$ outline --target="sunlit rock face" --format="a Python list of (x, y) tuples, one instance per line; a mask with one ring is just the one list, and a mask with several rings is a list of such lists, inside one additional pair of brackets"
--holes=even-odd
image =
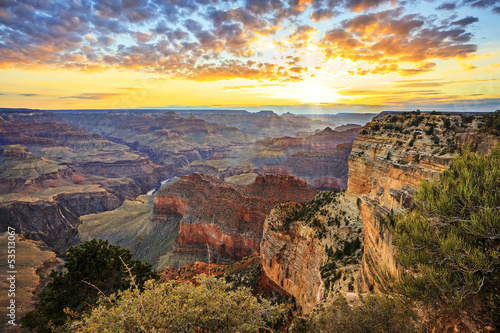
[(275, 206), (266, 220), (261, 245), (261, 262), (264, 275), (288, 294), (294, 297), (303, 314), (309, 314), (328, 293), (337, 294), (349, 291), (349, 282), (354, 288), (354, 277), (359, 270), (362, 253), (361, 247), (356, 247), (351, 251), (345, 251), (346, 261), (341, 261), (343, 255), (337, 257), (334, 253), (344, 253), (345, 244), (356, 242), (360, 245), (360, 238), (362, 234), (362, 223), (354, 200), (343, 193), (323, 192), (317, 195), (313, 201), (303, 204), (290, 202)]
[(182, 215), (179, 232), (174, 245), (174, 252), (183, 254), (206, 254), (210, 248), (212, 258), (224, 261), (238, 260), (260, 250), (260, 241), (262, 237), (264, 220), (275, 205), (281, 202), (290, 201), (302, 202), (310, 200), (314, 197), (315, 191), (307, 187), (305, 182), (288, 175), (275, 175), (257, 176), (254, 182), (248, 185), (236, 185), (227, 183), (212, 175), (195, 173), (188, 176), (182, 176), (179, 181), (161, 190), (155, 195), (154, 206), (154, 218), (157, 219), (174, 214)]

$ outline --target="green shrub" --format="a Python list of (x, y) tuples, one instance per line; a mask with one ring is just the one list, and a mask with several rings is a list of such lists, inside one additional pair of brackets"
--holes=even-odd
[(39, 302), (36, 309), (27, 313), (21, 320), (23, 326), (33, 332), (48, 332), (57, 331), (65, 325), (70, 318), (68, 310), (77, 315), (89, 311), (99, 298), (99, 290), (107, 295), (129, 288), (131, 283), (130, 274), (124, 263), (128, 266), (139, 288), (143, 287), (145, 281), (159, 276), (151, 270), (151, 265), (142, 263), (138, 260), (131, 260), (132, 256), (129, 250), (111, 244), (107, 241), (93, 239), (77, 246), (73, 246), (68, 249), (64, 266), (67, 271), (63, 272), (51, 271), (50, 280), (45, 290), (39, 294)]
[(99, 304), (91, 313), (73, 324), (72, 331), (79, 332), (215, 332), (256, 332), (267, 327), (267, 323), (276, 322), (284, 312), (284, 306), (273, 306), (268, 300), (255, 298), (247, 288), (241, 288), (231, 291), (231, 286), (222, 279), (218, 279), (212, 276), (202, 276), (197, 279), (197, 286), (189, 282), (180, 283), (172, 281), (163, 283), (152, 281), (147, 282), (142, 293), (137, 289), (131, 289), (119, 292), (109, 297), (101, 297)]
[(489, 131), (491, 131), (493, 134), (500, 135), (500, 110), (497, 110), (494, 112), (486, 114), (483, 118), (482, 127)]
[[(417, 209), (402, 215), (396, 216), (388, 225), (392, 234), (394, 245), (398, 247), (396, 259), (402, 267), (400, 279), (394, 286), (393, 290), (409, 298), (422, 301), (428, 305), (442, 307), (462, 307), (466, 299), (472, 295), (489, 291), (500, 268), (500, 216), (499, 212), (500, 202), (500, 149), (487, 156), (482, 156), (465, 150), (461, 156), (455, 158), (451, 167), (441, 175), (438, 181), (423, 181), (417, 195)], [(490, 292), (486, 296), (495, 304), (498, 297)]]
[(319, 332), (342, 333), (350, 332), (371, 333), (402, 333), (419, 332), (419, 328), (417, 322), (417, 316), (410, 306), (398, 299), (393, 298), (386, 295), (369, 295), (361, 298), (361, 304), (352, 308), (343, 297), (338, 300), (331, 305), (324, 308), (316, 314), (312, 316), (307, 320), (300, 321), (300, 330), (294, 330), (291, 332)]

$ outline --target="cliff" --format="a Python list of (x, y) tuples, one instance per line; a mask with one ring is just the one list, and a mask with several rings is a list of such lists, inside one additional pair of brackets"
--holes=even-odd
[(354, 285), (354, 277), (360, 268), (361, 248), (362, 223), (360, 219), (354, 202), (343, 194), (332, 192), (321, 192), (310, 202), (303, 204), (290, 202), (278, 205), (272, 210), (264, 225), (264, 232), (261, 243), (261, 262), (264, 275), (288, 294), (294, 297), (303, 314), (309, 314), (323, 298), (330, 293), (353, 291)]
[(237, 185), (227, 183), (213, 176), (195, 173), (189, 176), (182, 176), (179, 181), (161, 190), (155, 195), (153, 211), (153, 219), (160, 221), (173, 215), (182, 216), (179, 225), (179, 231), (173, 249), (176, 254), (197, 254), (205, 258), (209, 247), (213, 259), (223, 261), (233, 261), (259, 251), (264, 221), (273, 206), (281, 202), (290, 201), (303, 202), (313, 198), (315, 191), (307, 187), (304, 181), (298, 180), (291, 176), (277, 175), (257, 176), (254, 182), (248, 185)]
[[(486, 153), (499, 143), (498, 137), (482, 133), (479, 118), (430, 114), (409, 113), (383, 117), (366, 125), (354, 141), (349, 158), (348, 191), (339, 199), (318, 203), (311, 202), (307, 205), (279, 205), (272, 210), (265, 224), (261, 247), (262, 266), (265, 274), (288, 293), (295, 297), (306, 315), (327, 297), (327, 289), (334, 298), (335, 293), (353, 291), (366, 292), (375, 288), (380, 269), (385, 268), (396, 274), (394, 258), (395, 249), (392, 245), (391, 236), (385, 224), (384, 215), (392, 211), (396, 212), (411, 208), (413, 204), (413, 196), (422, 179), (435, 177), (451, 165), (453, 157), (467, 144), (471, 149)], [(362, 261), (355, 262), (354, 258), (361, 259), (361, 252), (350, 253), (357, 235), (362, 238), (364, 232)], [(344, 225), (330, 224), (340, 214), (354, 221)], [(341, 256), (347, 253), (351, 255), (347, 260)], [(346, 229), (347, 225), (357, 227), (352, 230)], [(339, 278), (339, 274), (346, 277), (347, 282)], [(284, 165), (282, 171), (289, 172)]]
[(499, 142), (498, 137), (479, 133), (480, 122), (478, 118), (454, 115), (450, 116), (414, 113), (384, 116), (366, 125), (354, 141), (352, 151), (349, 158), (349, 175), (347, 195), (357, 199), (357, 203), (364, 226), (364, 252), (362, 269), (357, 282), (360, 291), (364, 292), (375, 289), (379, 270), (385, 269), (394, 274), (398, 272), (394, 260), (395, 249), (392, 244), (390, 233), (386, 226), (384, 216), (392, 211), (398, 212), (411, 208), (413, 204), (413, 196), (423, 178), (432, 179), (450, 166), (453, 158), (466, 143), (472, 149), (486, 152)]
[(283, 161), (288, 157), (299, 152), (317, 152), (335, 149), (339, 144), (351, 142), (353, 141), (361, 127), (357, 126), (354, 128), (337, 131), (328, 127), (321, 131), (315, 133), (306, 137), (270, 137), (257, 141), (250, 149), (246, 157), (257, 165), (264, 164), (279, 163)]
[[(25, 239), (22, 235), (16, 235), (16, 268), (17, 273), (15, 298), (16, 302), (16, 322), (19, 326), (19, 318), (29, 311), (33, 309), (36, 304), (37, 299), (36, 294), (41, 291), (45, 284), (52, 269), (56, 269), (62, 263), (61, 259), (57, 258), (55, 253), (49, 250), (40, 242)], [(7, 264), (7, 251), (0, 252), (0, 267), (1, 271), (0, 276), (4, 282), (7, 277), (6, 272), (10, 270)], [(0, 296), (0, 304), (5, 308), (10, 300), (8, 296), (9, 292), (9, 286), (6, 282), (1, 284), (0, 289), (2, 293)], [(0, 237), (0, 247), (7, 249), (8, 237), (8, 233), (3, 233)], [(7, 320), (0, 322), (0, 330), (8, 330)]]
[[(315, 120), (309, 117), (301, 116), (288, 113), (279, 115), (271, 111), (252, 112), (223, 110), (225, 111), (209, 110), (202, 110), (198, 111), (192, 110), (188, 112), (200, 119), (210, 122), (216, 123), (223, 126), (236, 127), (241, 131), (255, 136), (260, 138), (290, 136), (299, 131), (311, 131), (329, 126), (334, 126), (333, 122), (319, 120)], [(179, 116), (186, 116), (187, 112), (179, 112)]]
[[(15, 293), (16, 309), (16, 322), (19, 326), (19, 318), (29, 311), (33, 309), (36, 303), (36, 294), (41, 291), (45, 284), (52, 269), (56, 269), (61, 264), (62, 260), (57, 258), (55, 253), (49, 250), (40, 242), (25, 239), (22, 235), (16, 235), (16, 243), (15, 250), (16, 262), (15, 271), (17, 271), (16, 278), (16, 289)], [(8, 236), (7, 232), (0, 235), (0, 247), (6, 250), (0, 251), (0, 278), (5, 282), (0, 285), (0, 303), (3, 309), (7, 307), (10, 301), (9, 292), (9, 284), (7, 283), (7, 271), (10, 271), (7, 260)], [(0, 322), (0, 330), (8, 331), (7, 319)], [(5, 316), (5, 310), (1, 312)]]
[(254, 141), (254, 136), (241, 132), (236, 128), (210, 123), (194, 117), (183, 118), (172, 112), (156, 113), (105, 113), (96, 111), (92, 112), (64, 114), (64, 118), (72, 123), (85, 128), (90, 131), (97, 133), (111, 140), (128, 146), (147, 155), (154, 162), (169, 167), (169, 173), (176, 173), (177, 169), (187, 165), (193, 161), (206, 159), (220, 151), (224, 151), (229, 147), (236, 147), (249, 144)]
[[(47, 174), (50, 163), (52, 169), (56, 168), (60, 170), (69, 167), (74, 170), (91, 176), (105, 178), (120, 178), (127, 177), (133, 180), (141, 191), (146, 192), (161, 180), (166, 173), (165, 167), (161, 167), (151, 162), (148, 158), (144, 157), (133, 151), (127, 146), (111, 142), (97, 134), (91, 133), (81, 128), (76, 128), (66, 124), (51, 122), (40, 123), (27, 121), (31, 119), (26, 113), (21, 115), (13, 113), (8, 116), (13, 121), (4, 121), (0, 123), (0, 145), (22, 145), (32, 154), (28, 156), (26, 152), (23, 152), (24, 156), (10, 152), (1, 160), (2, 164), (15, 171), (10, 175), (2, 173), (3, 177), (12, 179), (14, 173), (18, 178), (31, 179), (38, 172), (36, 168), (40, 168), (43, 174)], [(12, 160), (17, 160), (18, 165), (14, 165)], [(92, 183), (103, 182), (102, 178)], [(121, 193), (125, 198), (127, 193)], [(21, 175), (21, 169), (25, 174)]]
[(281, 163), (271, 164), (264, 164), (260, 166), (260, 170), (264, 173), (273, 173), (290, 174), (305, 180), (309, 186), (317, 190), (334, 190), (341, 191), (347, 187), (348, 160), (352, 147), (352, 143), (348, 142), (339, 144), (335, 149), (325, 151), (309, 152), (301, 152), (294, 154)]
[(31, 239), (43, 241), (55, 251), (63, 253), (72, 234), (79, 216), (114, 209), (120, 207), (121, 201), (114, 195), (97, 185), (75, 185), (44, 189), (25, 195), (14, 193), (0, 195), (0, 230), (6, 231), (9, 226), (15, 228), (17, 232)]

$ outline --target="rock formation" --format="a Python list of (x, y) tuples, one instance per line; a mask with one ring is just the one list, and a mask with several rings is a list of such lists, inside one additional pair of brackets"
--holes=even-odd
[(97, 111), (81, 113), (75, 112), (63, 115), (65, 119), (92, 132), (98, 133), (112, 141), (124, 144), (145, 154), (156, 163), (169, 167), (170, 173), (175, 173), (177, 169), (187, 165), (192, 161), (206, 159), (220, 151), (226, 150), (230, 147), (237, 147), (241, 145), (246, 145), (254, 141), (254, 137), (248, 134), (243, 133), (234, 127), (228, 127), (208, 122), (194, 117), (182, 118), (173, 112), (157, 113), (107, 113)]
[(265, 223), (264, 232), (261, 243), (261, 259), (263, 271), (267, 278), (280, 287), (288, 294), (294, 297), (297, 303), (302, 309), (302, 314), (309, 314), (327, 293), (334, 293), (352, 291), (354, 287), (354, 278), (360, 267), (361, 256), (360, 241), (362, 225), (354, 202), (340, 193), (330, 192), (321, 192), (314, 200), (306, 204), (288, 203), (277, 205), (271, 212)]
[(317, 190), (334, 190), (341, 191), (347, 187), (348, 159), (352, 147), (352, 143), (348, 142), (339, 144), (335, 149), (323, 151), (311, 152), (301, 152), (294, 154), (281, 163), (261, 165), (260, 170), (264, 173), (273, 173), (290, 174), (305, 180), (309, 186)]
[(25, 146), (31, 153), (57, 164), (61, 170), (65, 166), (70, 166), (74, 169), (83, 173), (106, 178), (119, 178), (128, 177), (134, 180), (139, 188), (145, 192), (155, 185), (165, 173), (165, 169), (154, 164), (147, 158), (141, 156), (126, 146), (108, 141), (103, 137), (80, 128), (76, 128), (69, 125), (52, 122), (41, 123), (22, 122), (14, 118), (12, 122), (6, 121), (0, 122), (0, 145), (13, 145), (20, 144)]
[(498, 137), (478, 133), (479, 120), (467, 117), (411, 113), (407, 114), (386, 116), (367, 124), (354, 141), (349, 161), (349, 178), (347, 195), (356, 198), (364, 226), (364, 251), (362, 271), (358, 279), (359, 290), (363, 292), (375, 289), (378, 275), (381, 269), (386, 269), (390, 272), (396, 274), (397, 270), (394, 259), (394, 249), (389, 231), (386, 226), (384, 216), (392, 211), (397, 212), (411, 208), (413, 204), (413, 196), (423, 178), (430, 179), (437, 176), (451, 165), (453, 158), (465, 144), (474, 149), (486, 152), (499, 143)]
[(278, 203), (288, 201), (304, 202), (314, 197), (315, 191), (308, 188), (304, 181), (296, 179), (292, 176), (276, 175), (258, 176), (253, 183), (245, 186), (226, 183), (214, 176), (196, 173), (189, 176), (182, 176), (179, 181), (159, 191), (155, 196), (154, 203), (153, 218), (160, 222), (172, 215), (182, 216), (179, 226), (180, 230), (175, 241), (174, 252), (181, 254), (200, 254), (206, 256), (208, 247), (214, 260), (235, 260), (259, 251), (264, 221), (270, 210)]
[[(259, 138), (290, 136), (299, 131), (310, 131), (329, 126), (334, 126), (333, 122), (318, 120), (314, 120), (309, 117), (296, 115), (289, 113), (279, 115), (271, 111), (252, 112), (232, 110), (204, 110), (196, 111), (190, 110), (189, 113), (200, 119), (223, 126), (236, 127), (241, 131), (255, 136)], [(178, 112), (180, 116), (186, 116), (188, 112), (183, 112), (179, 110)]]
[[(15, 298), (9, 297), (9, 293), (10, 285), (7, 283), (8, 271), (13, 270), (8, 267), (7, 255), (8, 241), (8, 233), (4, 233), (0, 235), (0, 247), (6, 250), (0, 251), (0, 278), (5, 282), (0, 285), (0, 305), (7, 307), (11, 299), (15, 299), (16, 311), (16, 322), (19, 326), (19, 319), (27, 312), (33, 309), (37, 300), (36, 294), (42, 290), (52, 269), (56, 269), (61, 264), (62, 260), (56, 257), (56, 254), (48, 249), (40, 242), (26, 239), (21, 235), (16, 235), (15, 248), (16, 264), (15, 269), (16, 273), (16, 283)], [(0, 321), (0, 331), (8, 332), (12, 332), (12, 326), (7, 324), (7, 320)], [(5, 311), (1, 312), (5, 315)]]
[[(349, 170), (348, 189), (342, 199), (320, 204), (309, 203), (309, 209), (302, 206), (294, 207), (290, 204), (275, 207), (266, 221), (261, 246), (262, 263), (265, 274), (288, 293), (295, 297), (305, 313), (309, 313), (326, 295), (326, 285), (333, 283), (332, 291), (354, 291), (366, 292), (376, 288), (377, 277), (382, 267), (396, 274), (394, 254), (390, 233), (386, 227), (384, 215), (392, 211), (397, 212), (412, 207), (414, 194), (422, 178), (433, 178), (450, 166), (459, 149), (467, 145), (473, 149), (486, 153), (499, 143), (499, 138), (479, 132), (480, 121), (476, 118), (415, 113), (395, 115), (381, 118), (366, 125), (354, 141), (352, 151), (349, 157)], [(364, 229), (363, 262), (354, 265), (352, 259), (340, 259), (346, 248), (353, 249), (353, 237)], [(354, 222), (328, 225), (341, 211)], [(338, 281), (339, 271), (351, 282), (347, 286)], [(347, 225), (356, 227), (352, 230), (346, 229)]]
[(321, 131), (306, 137), (282, 137), (268, 138), (257, 141), (251, 148), (246, 157), (257, 165), (275, 163), (279, 163), (283, 161), (288, 157), (299, 152), (314, 152), (331, 150), (336, 148), (339, 144), (352, 142), (356, 136), (358, 131), (362, 127), (358, 126), (344, 131), (335, 131), (328, 127)]

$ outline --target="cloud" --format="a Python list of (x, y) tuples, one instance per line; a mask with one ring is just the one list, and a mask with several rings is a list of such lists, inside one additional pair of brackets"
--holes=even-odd
[(138, 42), (142, 43), (146, 43), (147, 42), (151, 39), (151, 35), (149, 33), (139, 32), (135, 32), (130, 35), (135, 38)]
[(442, 4), (435, 8), (438, 10), (454, 10), (456, 8), (456, 4), (454, 3), (446, 3)]
[[(27, 1), (3, 1), (0, 10), (0, 25), (8, 27), (0, 30), (0, 68), (52, 69), (56, 68), (93, 72), (114, 69), (155, 73), (167, 78), (185, 78), (195, 80), (242, 78), (280, 82), (298, 81), (308, 76), (308, 68), (299, 64), (284, 64), (278, 55), (275, 61), (260, 57), (268, 49), (262, 48), (262, 44), (276, 45), (295, 55), (310, 52), (309, 46), (319, 47), (327, 59), (334, 58), (349, 59), (357, 64), (351, 73), (359, 75), (397, 73), (405, 77), (434, 70), (435, 59), (465, 58), (477, 50), (472, 33), (467, 30), (479, 19), (470, 16), (457, 20), (447, 17), (446, 24), (437, 25), (435, 18), (407, 13), (403, 7), (396, 7), (397, 0), (240, 0), (237, 8), (232, 1), (186, 0), (144, 0)], [(459, 5), (490, 9), (499, 4), (489, 0), (462, 0)], [(443, 15), (451, 14), (444, 11), (455, 9), (450, 2), (437, 7)], [(335, 23), (333, 17), (351, 17)], [(394, 9), (377, 12), (382, 6)], [(331, 20), (314, 27), (316, 22)], [(328, 31), (318, 32), (328, 26)]]
[[(453, 28), (440, 26), (435, 26), (431, 20), (415, 14), (404, 15), (404, 9), (400, 7), (390, 10), (358, 15), (351, 19), (343, 21), (340, 26), (326, 32), (322, 41), (323, 51), (328, 58), (337, 58), (348, 59), (354, 62), (362, 61), (372, 64), (371, 68), (359, 68), (349, 73), (358, 75), (377, 74), (384, 74), (392, 72), (397, 72), (404, 76), (414, 75), (431, 71), (436, 65), (431, 59), (464, 58), (473, 53), (477, 50), (477, 46), (470, 43), (473, 34), (460, 27)], [(404, 62), (415, 63), (415, 68), (401, 68)], [(468, 22), (459, 22), (456, 24), (464, 24)]]
[(40, 94), (30, 93), (22, 93), (18, 95), (22, 96), (29, 97), (35, 96), (37, 96)]
[(458, 25), (464, 27), (471, 24), (479, 21), (480, 20), (476, 17), (468, 16), (464, 18), (453, 22), (450, 24), (454, 25)]
[(61, 97), (59, 98), (66, 99), (76, 99), (95, 100), (99, 100), (114, 97), (121, 95), (122, 94), (112, 93), (80, 93), (82, 94), (71, 96), (67, 96)]

